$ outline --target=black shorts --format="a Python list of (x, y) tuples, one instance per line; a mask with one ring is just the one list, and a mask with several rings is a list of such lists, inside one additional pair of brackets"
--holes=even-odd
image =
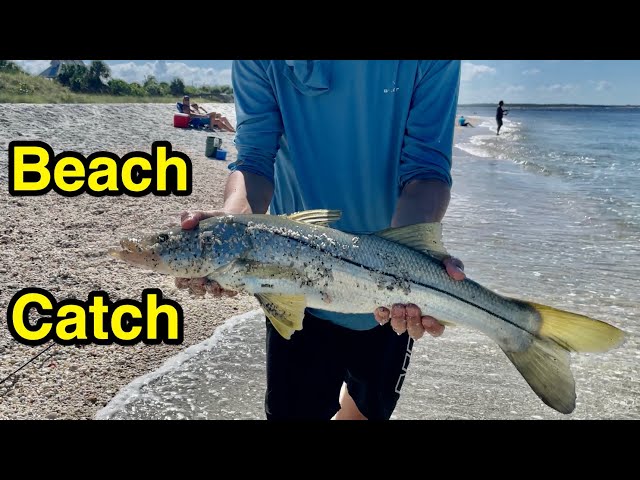
[(503, 124), (503, 122), (501, 118), (496, 118), (497, 125), (501, 127)]
[(265, 402), (265, 410), (268, 420), (329, 420), (340, 409), (339, 396), (342, 384), (346, 382), (348, 390), (362, 414), (370, 420), (388, 420), (395, 408), (410, 360), (413, 341), (406, 332), (399, 336), (392, 330), (390, 323), (363, 331), (350, 330), (306, 313), (303, 323), (303, 329), (294, 333), (289, 341), (282, 338), (268, 320), (266, 337), (267, 387)]

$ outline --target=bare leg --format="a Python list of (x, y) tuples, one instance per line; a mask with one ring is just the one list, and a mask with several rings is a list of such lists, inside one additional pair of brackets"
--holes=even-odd
[(235, 129), (228, 120), (227, 117), (220, 117), (219, 119), (226, 129), (231, 132), (235, 132)]
[(220, 128), (221, 130), (231, 132), (235, 132), (235, 130), (231, 124), (226, 117), (224, 117), (220, 114), (213, 111), (210, 115), (211, 121), (211, 125), (214, 125)]
[(352, 398), (348, 392), (347, 387), (344, 382), (340, 394), (340, 403), (341, 407), (339, 411), (335, 414), (332, 420), (368, 420), (360, 411)]

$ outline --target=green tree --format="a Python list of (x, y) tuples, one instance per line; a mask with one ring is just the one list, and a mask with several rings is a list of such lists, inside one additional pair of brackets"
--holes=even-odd
[(146, 95), (146, 91), (143, 86), (136, 82), (131, 82), (129, 85), (131, 91), (130, 95), (142, 97)]
[(159, 85), (160, 95), (163, 96), (169, 96), (170, 94), (170, 84), (166, 82), (161, 82)]
[(145, 77), (145, 81), (143, 85), (144, 88), (146, 89), (148, 86), (155, 85), (158, 83), (155, 76), (154, 75), (150, 75)]
[(78, 75), (73, 77), (72, 76), (69, 87), (72, 91), (77, 92), (86, 92), (89, 90), (88, 77), (85, 75)]
[(184, 95), (185, 89), (185, 85), (182, 79), (178, 78), (174, 78), (171, 82), (170, 85), (170, 91), (171, 95), (176, 96), (180, 96)]
[(79, 65), (63, 64), (60, 68), (59, 72), (56, 78), (56, 80), (64, 86), (68, 87), (72, 90), (78, 92), (86, 91), (88, 86), (88, 79), (89, 69), (83, 65)]
[(14, 62), (9, 60), (0, 60), (0, 72), (15, 73), (26, 73), (25, 71)]
[(152, 96), (161, 96), (161, 88), (154, 75), (149, 75), (151, 76), (146, 77), (143, 86), (145, 91), (147, 95)]
[(109, 67), (104, 61), (96, 60), (91, 63), (88, 73), (87, 80), (88, 90), (95, 93), (101, 92), (105, 90), (105, 82), (109, 80), (111, 76), (111, 72)]
[(108, 83), (108, 90), (110, 94), (121, 96), (125, 96), (132, 95), (133, 90), (130, 84), (123, 80), (119, 79), (111, 79)]

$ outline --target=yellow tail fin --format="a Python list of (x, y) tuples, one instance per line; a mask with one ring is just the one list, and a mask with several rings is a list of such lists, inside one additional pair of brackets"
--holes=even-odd
[(547, 306), (533, 303), (529, 303), (539, 314), (542, 321), (538, 336), (551, 339), (569, 351), (582, 352), (605, 352), (620, 345), (623, 341), (625, 335), (623, 331), (607, 323), (581, 315), (560, 310)]
[(574, 380), (570, 367), (570, 352), (604, 352), (622, 344), (625, 335), (623, 331), (607, 323), (584, 316), (556, 309), (548, 306), (527, 302), (541, 317), (541, 326), (537, 335), (532, 337), (532, 344), (527, 350), (519, 352), (510, 352), (502, 349), (527, 382), (544, 403), (562, 413), (569, 414), (574, 410), (576, 397)]

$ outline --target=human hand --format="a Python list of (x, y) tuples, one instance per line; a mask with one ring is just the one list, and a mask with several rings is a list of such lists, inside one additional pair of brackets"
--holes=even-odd
[[(407, 331), (411, 337), (415, 340), (421, 339), (425, 331), (434, 337), (440, 337), (446, 328), (432, 316), (422, 315), (421, 309), (416, 304), (394, 304), (391, 309), (384, 307), (378, 307), (374, 312), (374, 317), (379, 324), (383, 325), (391, 321), (391, 326), (395, 332), (399, 335)], [(466, 278), (462, 261), (453, 257), (448, 257), (443, 262), (449, 276), (455, 280), (460, 281)]]
[[(180, 289), (188, 289), (190, 293), (196, 296), (204, 296), (208, 292), (215, 297), (226, 296), (231, 297), (237, 295), (237, 292), (223, 289), (216, 281), (208, 279), (204, 277), (198, 278), (181, 278), (179, 277), (175, 279), (175, 286)], [(183, 229), (188, 230), (195, 228), (201, 220), (212, 217), (226, 215), (227, 212), (220, 210), (214, 210), (210, 211), (185, 211), (181, 213), (181, 225)]]

